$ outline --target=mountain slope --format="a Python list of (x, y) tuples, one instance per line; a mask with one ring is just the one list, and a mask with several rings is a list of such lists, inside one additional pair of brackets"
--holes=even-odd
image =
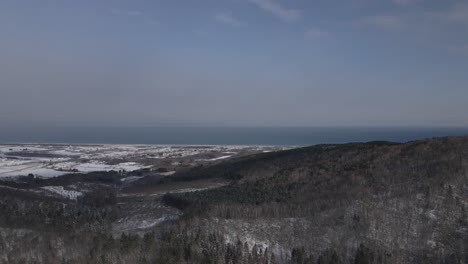
[(440, 262), (463, 263), (468, 261), (468, 230), (467, 226), (468, 186), (468, 137), (450, 137), (396, 144), (383, 142), (337, 145), (322, 145), (275, 153), (262, 154), (229, 162), (210, 168), (197, 170), (189, 174), (175, 176), (185, 180), (198, 177), (214, 177), (218, 175), (234, 181), (228, 186), (201, 192), (165, 195), (166, 202), (206, 221), (207, 228), (223, 230), (228, 238), (242, 237), (275, 249), (278, 253), (287, 252), (296, 247), (301, 248), (316, 256), (328, 249), (334, 249), (343, 260), (350, 260), (362, 244), (386, 258), (388, 263)]

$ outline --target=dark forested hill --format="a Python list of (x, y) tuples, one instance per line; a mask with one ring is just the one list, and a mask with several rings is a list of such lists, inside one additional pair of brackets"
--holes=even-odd
[[(468, 157), (468, 138), (460, 137), (416, 141), (405, 144), (399, 144), (384, 142), (356, 143), (337, 145), (321, 145), (279, 152), (261, 154), (242, 158), (206, 168), (198, 168), (161, 181), (161, 185), (166, 181), (185, 181), (203, 178), (224, 178), (233, 182), (228, 186), (210, 191), (173, 195), (190, 202), (200, 202), (212, 204), (228, 201), (246, 204), (257, 204), (271, 202), (293, 202), (297, 204), (310, 204), (322, 199), (341, 199), (375, 197), (386, 197), (420, 192), (424, 194), (443, 188), (450, 188), (454, 191), (462, 192)], [(215, 195), (204, 200), (202, 195)]]
[[(145, 177), (129, 185), (119, 186), (118, 181), (108, 181), (107, 189), (112, 188), (117, 194), (117, 201), (101, 205), (83, 200), (62, 202), (56, 198), (35, 198), (38, 194), (25, 194), (30, 186), (15, 190), (16, 185), (10, 184), (0, 192), (0, 209), (8, 214), (0, 217), (0, 263), (13, 262), (14, 256), (21, 256), (24, 264), (34, 260), (40, 263), (114, 263), (364, 263), (468, 263), (468, 137), (450, 137), (415, 141), (402, 144), (385, 142), (354, 143), (338, 145), (321, 145), (241, 157), (210, 166), (198, 167), (165, 177)], [(148, 202), (162, 202), (167, 206), (181, 210), (182, 217), (156, 229), (144, 230), (138, 234), (117, 234), (111, 230), (120, 214), (125, 214), (125, 209), (140, 206), (149, 214), (162, 206), (146, 206)], [(189, 186), (190, 182), (214, 181), (224, 183), (214, 188), (192, 190), (178, 189), (173, 186)], [(148, 192), (156, 187), (162, 189), (176, 188), (163, 196)]]
[(234, 231), (247, 237), (256, 238), (266, 244), (309, 249), (310, 254), (318, 254), (332, 247), (342, 259), (350, 260), (362, 244), (386, 258), (388, 263), (407, 262), (428, 263), (425, 261), (457, 263), (467, 262), (468, 252), (467, 208), (468, 204), (468, 137), (451, 137), (417, 141), (404, 144), (377, 142), (336, 145), (321, 145), (248, 157), (177, 176), (185, 180), (198, 177), (222, 177), (233, 180), (230, 185), (208, 191), (166, 195), (165, 201), (194, 215), (218, 219), (222, 226), (233, 225), (240, 229)]

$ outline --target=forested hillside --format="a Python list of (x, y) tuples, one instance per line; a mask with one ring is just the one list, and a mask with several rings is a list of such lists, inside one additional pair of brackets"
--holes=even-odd
[[(403, 144), (384, 142), (354, 143), (339, 145), (320, 145), (284, 151), (258, 154), (229, 160), (209, 166), (201, 166), (165, 177), (145, 177), (130, 184), (120, 184), (122, 175), (108, 173), (94, 179), (74, 175), (74, 180), (89, 187), (93, 190), (73, 202), (54, 197), (45, 197), (36, 191), (37, 186), (60, 184), (64, 180), (6, 183), (0, 189), (0, 263), (278, 263), (468, 263), (468, 137), (451, 137), (416, 141)], [(177, 212), (176, 217), (164, 215), (162, 223), (137, 231), (117, 231), (113, 227), (141, 211), (148, 216), (160, 210)], [(189, 190), (179, 187), (201, 182), (216, 182), (224, 184), (198, 190)], [(169, 190), (164, 194), (153, 192), (157, 190)]]
[[(363, 144), (321, 145), (275, 153), (267, 153), (196, 171), (196, 177), (215, 177), (219, 175), (234, 180), (230, 185), (208, 191), (165, 195), (166, 202), (183, 210), (188, 214), (209, 219), (217, 219), (216, 224), (227, 229), (232, 236), (242, 234), (246, 237), (253, 237), (263, 244), (277, 246), (278, 250), (298, 248), (317, 256), (329, 249), (336, 250), (343, 261), (349, 262), (362, 244), (375, 254), (385, 256), (389, 263), (402, 262), (432, 262), (467, 263), (468, 251), (467, 227), (468, 137), (453, 137), (418, 141), (402, 144), (372, 142)], [(187, 180), (191, 173), (178, 176)]]

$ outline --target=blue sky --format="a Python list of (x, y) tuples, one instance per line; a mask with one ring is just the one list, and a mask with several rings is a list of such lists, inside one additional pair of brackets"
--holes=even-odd
[(168, 1), (160, 0), (145, 1), (135, 0), (110, 1), (84, 0), (1, 0), (0, 7), (0, 123), (10, 125), (99, 125), (140, 126), (177, 125), (252, 126), (468, 126), (468, 1), (454, 0), (229, 0)]

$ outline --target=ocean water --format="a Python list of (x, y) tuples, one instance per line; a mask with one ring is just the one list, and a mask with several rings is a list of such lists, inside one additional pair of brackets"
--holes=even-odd
[(292, 127), (284, 128), (265, 127), (261, 128), (221, 127), (130, 127), (125, 128), (113, 127), (69, 127), (49, 128), (0, 128), (0, 143), (64, 143), (77, 144), (81, 143), (94, 144), (166, 144), (189, 145), (279, 145), (302, 146), (326, 143), (336, 143), (363, 142), (379, 140), (398, 142), (404, 142), (417, 139), (458, 135), (468, 135), (468, 128), (432, 128), (362, 127)]

